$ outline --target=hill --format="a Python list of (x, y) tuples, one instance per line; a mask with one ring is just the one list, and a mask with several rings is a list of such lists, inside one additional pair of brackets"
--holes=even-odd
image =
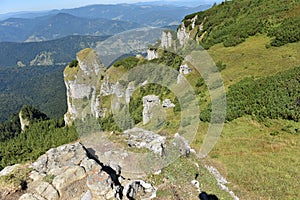
[[(221, 63), (224, 68), (220, 72), (226, 89), (227, 101), (227, 119), (221, 137), (213, 150), (209, 154), (211, 163), (231, 182), (229, 187), (242, 199), (276, 198), (297, 199), (299, 195), (295, 188), (299, 187), (299, 184), (293, 185), (300, 176), (297, 166), (299, 159), (296, 152), (300, 150), (298, 145), (300, 141), (298, 112), (299, 85), (300, 47), (299, 43), (300, 1), (284, 0), (274, 1), (270, 0), (260, 1), (234, 0), (224, 2), (220, 5), (216, 5), (206, 11), (194, 13), (186, 16), (178, 30), (181, 33), (185, 32), (189, 37), (197, 41), (205, 48), (216, 63)], [(200, 146), (204, 138), (203, 134), (207, 132), (209, 125), (204, 115), (209, 116), (211, 110), (209, 105), (201, 111), (200, 130), (193, 143), (195, 148)]]
[(70, 61), (76, 59), (76, 53), (83, 48), (92, 47), (96, 47), (97, 43), (102, 41), (108, 38), (108, 36), (67, 36), (67, 37), (55, 40), (40, 42), (20, 43), (4, 42), (0, 43), (0, 89), (1, 93), (0, 98), (0, 106), (2, 111), (0, 115), (0, 121), (7, 120), (11, 114), (18, 112), (24, 104), (34, 105), (52, 118), (57, 118), (62, 117), (66, 110), (66, 102), (65, 87), (63, 81), (63, 77), (62, 73), (64, 68)]
[(221, 43), (225, 46), (234, 46), (243, 42), (249, 37), (258, 34), (266, 34), (273, 39), (272, 40), (269, 45), (276, 46), (281, 46), (287, 43), (300, 41), (300, 34), (299, 30), (300, 22), (300, 2), (296, 0), (261, 1), (257, 0), (252, 1), (248, 0), (244, 0), (238, 1), (234, 0), (232, 1), (226, 1), (205, 11), (192, 14), (186, 16), (183, 21), (185, 28), (191, 33), (191, 37), (201, 42), (204, 48), (208, 48), (216, 44)]
[(70, 35), (85, 35), (96, 36), (111, 35), (135, 28), (146, 26), (165, 27), (165, 26), (178, 25), (183, 17), (187, 14), (198, 10), (202, 10), (210, 7), (210, 5), (199, 6), (195, 8), (190, 7), (167, 5), (142, 5), (130, 4), (102, 5), (100, 4), (71, 9), (54, 10), (46, 12), (30, 13), (18, 14), (10, 16), (11, 17), (0, 22), (0, 41), (12, 42), (33, 41), (42, 41), (56, 39)]
[(117, 20), (104, 19), (99, 17), (95, 19), (78, 17), (65, 13), (59, 13), (30, 19), (14, 18), (10, 18), (0, 22), (0, 41), (14, 42), (33, 41), (40, 41), (51, 40), (60, 38), (65, 37), (69, 35), (84, 35), (97, 36), (112, 35), (128, 30), (136, 28), (141, 27), (139, 24), (132, 22)]
[[(206, 11), (187, 16), (175, 34), (166, 31), (159, 45), (151, 46), (148, 53), (153, 55), (148, 60), (139, 55), (118, 60), (108, 69), (103, 69), (103, 65), (97, 60), (96, 52), (90, 48), (77, 53), (77, 60), (64, 69), (67, 91), (68, 111), (65, 116), (66, 123), (71, 125), (73, 120), (80, 125), (78, 131), (95, 130), (93, 122), (97, 120), (104, 131), (103, 135), (107, 138), (105, 145), (89, 134), (87, 144), (97, 146), (107, 153), (93, 152), (103, 160), (121, 162), (123, 168), (133, 170), (133, 159), (126, 163), (126, 158), (114, 159), (125, 152), (148, 154), (157, 143), (156, 137), (162, 137), (157, 149), (164, 161), (173, 156), (168, 148), (173, 145), (180, 148), (180, 158), (154, 174), (148, 174), (146, 180), (157, 186), (157, 199), (195, 199), (199, 190), (215, 194), (222, 199), (232, 199), (236, 195), (242, 199), (299, 199), (299, 149), (300, 136), (299, 118), (300, 100), (299, 76), (300, 70), (299, 41), (292, 39), (297, 28), (299, 1), (247, 0), (227, 1)], [(224, 127), (216, 145), (207, 157), (199, 160), (193, 153), (188, 157), (193, 148), (197, 153), (205, 141), (208, 130), (215, 123), (209, 123), (211, 112), (211, 99), (207, 90), (219, 91), (223, 84), (205, 85), (208, 76), (201, 76), (188, 61), (188, 57), (182, 57), (171, 50), (174, 45), (179, 52), (187, 52), (193, 45), (187, 39), (194, 39), (204, 46), (215, 62), (218, 69), (213, 71), (213, 75), (220, 73), (223, 78), (227, 99), (227, 112)], [(56, 146), (58, 141), (51, 139), (44, 129), (56, 134), (60, 131), (68, 134), (67, 128), (54, 120), (36, 124), (24, 134), (19, 135), (1, 144), (6, 148), (0, 152), (3, 158), (0, 164), (1, 168), (9, 164), (27, 161), (40, 155), (46, 149), (42, 147), (40, 152), (35, 152), (29, 137), (43, 129), (41, 137), (49, 138), (49, 145)], [(188, 81), (196, 95), (196, 100), (200, 107), (200, 111), (192, 109), (187, 110), (196, 111), (198, 115), (181, 116), (184, 110), (195, 103), (190, 101), (188, 87), (182, 87), (177, 93), (157, 82), (161, 79), (169, 81), (174, 79), (178, 87), (182, 82), (179, 75), (164, 71), (161, 64), (180, 72)], [(172, 139), (192, 133), (186, 129), (180, 129), (189, 127), (195, 121), (199, 126), (190, 146), (184, 142), (183, 146), (174, 144)], [(154, 131), (140, 136), (121, 129), (131, 129), (135, 124), (140, 128)], [(153, 167), (157, 157), (137, 160), (143, 163), (143, 169)], [(104, 147), (118, 143), (118, 149), (109, 149), (109, 154)], [(255, 19), (273, 21), (271, 27)], [(183, 100), (179, 106), (178, 93), (183, 94)], [(66, 137), (66, 142), (76, 138), (72, 133), (70, 138)], [(76, 122), (76, 117), (84, 119), (84, 123)], [(37, 137), (39, 148), (44, 141)], [(114, 99), (125, 97), (125, 102)], [(114, 109), (120, 108), (116, 115)], [(214, 174), (215, 178), (211, 178), (210, 172)], [(176, 35), (179, 41), (173, 41)], [(224, 30), (223, 35), (217, 32)], [(150, 118), (150, 123), (144, 119)], [(92, 75), (97, 75), (94, 80)], [(26, 141), (24, 146), (21, 141)], [(277, 41), (283, 42), (278, 45)], [(120, 147), (123, 151), (118, 151)]]
[(108, 38), (110, 36), (87, 36), (76, 35), (72, 36), (67, 36), (59, 39), (47, 41), (39, 42), (28, 42), (24, 43), (8, 42), (0, 42), (0, 67), (2, 68), (18, 66), (24, 67), (25, 66), (44, 66), (61, 65), (65, 65), (75, 58), (76, 53), (83, 48), (92, 47), (90, 48), (95, 48), (98, 42), (100, 42)]
[(62, 117), (66, 110), (66, 99), (65, 86), (63, 80), (63, 74), (62, 76), (64, 66), (62, 65), (47, 67), (48, 66), (40, 67), (28, 67), (22, 68), (18, 67), (8, 68), (0, 68), (0, 89), (1, 93), (0, 98), (0, 106), (2, 111), (0, 117), (0, 121), (4, 121), (8, 119), (11, 114), (16, 113), (20, 110), (22, 106), (26, 104), (35, 106), (40, 110), (45, 113), (52, 118), (58, 118)]

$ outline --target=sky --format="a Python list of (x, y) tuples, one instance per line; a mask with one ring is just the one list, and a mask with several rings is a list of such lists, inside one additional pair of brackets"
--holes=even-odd
[[(56, 9), (71, 8), (79, 7), (87, 5), (96, 4), (107, 4), (126, 3), (147, 2), (154, 1), (152, 0), (0, 0), (0, 14), (9, 13), (9, 12), (30, 11), (40, 11)], [(217, 0), (199, 0), (199, 5), (203, 3), (214, 2)], [(163, 0), (166, 1), (179, 1), (177, 0)]]

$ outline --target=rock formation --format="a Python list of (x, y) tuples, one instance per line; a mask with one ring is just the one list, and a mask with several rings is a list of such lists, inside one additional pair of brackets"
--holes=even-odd
[(147, 58), (148, 60), (152, 60), (158, 58), (158, 54), (156, 49), (148, 49), (147, 52)]
[(172, 37), (172, 33), (169, 31), (163, 31), (161, 41), (161, 47), (163, 48), (167, 48), (165, 49), (170, 48), (172, 47), (173, 40)]
[(134, 82), (130, 82), (128, 85), (127, 89), (126, 87), (125, 95), (125, 99), (126, 103), (129, 103), (130, 102), (130, 98), (132, 95), (135, 89), (134, 84)]
[(45, 154), (40, 157), (31, 165), (32, 170), (30, 177), (32, 181), (28, 184), (28, 188), (25, 193), (20, 198), (20, 200), (46, 199), (49, 200), (63, 199), (67, 200), (72, 199), (88, 200), (95, 199), (151, 199), (156, 197), (156, 190), (152, 185), (140, 180), (128, 180), (122, 177), (121, 167), (116, 164), (105, 165), (91, 154), (84, 146), (77, 142), (78, 143), (64, 145), (59, 147), (48, 150)]
[(177, 38), (179, 41), (180, 45), (182, 45), (186, 44), (186, 43), (189, 39), (189, 34), (186, 30), (186, 28), (183, 22), (182, 23), (177, 32)]
[(105, 70), (105, 66), (101, 63), (95, 51), (91, 49), (84, 49), (77, 54), (78, 66), (72, 66), (74, 67), (67, 66), (64, 72), (64, 79), (67, 90), (67, 100), (68, 110), (64, 117), (66, 124), (70, 124), (77, 118), (85, 118), (87, 114), (97, 117), (101, 116), (102, 112), (99, 106), (100, 102), (98, 95), (98, 83)]
[(30, 123), (29, 119), (28, 119), (24, 117), (23, 118), (22, 110), (20, 110), (19, 115), (20, 122), (21, 126), (21, 130), (23, 131), (27, 128), (25, 127), (28, 127)]
[(175, 107), (175, 104), (170, 101), (172, 100), (168, 99), (165, 99), (162, 103), (162, 107), (165, 108), (171, 108)]
[(189, 68), (187, 64), (184, 64), (180, 66), (179, 73), (182, 74), (186, 75), (187, 74), (191, 73), (192, 69), (190, 68)]
[(157, 110), (160, 105), (160, 100), (158, 96), (154, 95), (148, 95), (144, 97), (143, 98), (143, 124), (147, 124), (153, 116), (154, 115), (154, 111)]
[(104, 80), (101, 85), (100, 90), (100, 95), (104, 96), (108, 96), (114, 94), (115, 94), (119, 97), (122, 97), (123, 95), (122, 87), (119, 82), (114, 83), (116, 84), (110, 82), (109, 77), (110, 76), (106, 76)]
[(161, 155), (163, 151), (163, 146), (165, 145), (166, 137), (162, 136), (151, 131), (149, 131), (139, 128), (135, 128), (128, 130), (124, 131), (124, 135), (128, 138), (127, 140), (128, 146), (138, 148), (146, 148), (156, 154), (160, 154)]
[(52, 66), (54, 64), (52, 56), (53, 53), (51, 52), (46, 52), (44, 51), (37, 55), (36, 56), (31, 62), (30, 60), (30, 66)]

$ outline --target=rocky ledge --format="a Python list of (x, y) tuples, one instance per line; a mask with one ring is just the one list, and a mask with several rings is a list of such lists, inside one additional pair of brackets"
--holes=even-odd
[(30, 178), (32, 181), (28, 183), (26, 193), (19, 198), (21, 200), (50, 200), (63, 199), (68, 200), (75, 199), (84, 200), (127, 199), (140, 199), (149, 200), (156, 197), (156, 188), (142, 180), (135, 180), (125, 179), (122, 175), (122, 168), (118, 165), (113, 165), (107, 166), (100, 162), (97, 158), (93, 157), (85, 147), (81, 143), (77, 142), (78, 143), (64, 145), (57, 148), (50, 149), (43, 155), (38, 158), (30, 167), (32, 170), (30, 174)]

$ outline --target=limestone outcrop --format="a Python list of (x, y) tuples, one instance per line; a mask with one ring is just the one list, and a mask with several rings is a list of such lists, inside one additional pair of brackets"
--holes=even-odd
[(30, 175), (31, 181), (28, 185), (26, 193), (21, 196), (20, 200), (42, 199), (51, 200), (66, 199), (64, 200), (75, 199), (85, 200), (98, 199), (151, 199), (156, 197), (156, 188), (142, 180), (127, 180), (122, 175), (121, 167), (117, 164), (112, 162), (107, 165), (104, 164), (92, 155), (81, 143), (77, 142), (78, 143), (64, 145), (59, 147), (48, 150), (45, 154), (41, 156), (31, 165), (32, 171)]
[(172, 102), (170, 99), (165, 99), (162, 103), (162, 107), (165, 108), (171, 108), (175, 107), (175, 104), (173, 103)]
[(189, 34), (186, 30), (186, 28), (183, 22), (182, 23), (177, 32), (177, 38), (180, 44), (181, 45), (187, 44), (186, 43), (189, 39)]
[(54, 64), (53, 57), (52, 59), (53, 52), (48, 52), (42, 51), (44, 52), (39, 53), (34, 59), (30, 61), (30, 66), (52, 66)]
[(179, 73), (182, 74), (186, 75), (190, 73), (191, 73), (192, 69), (190, 68), (189, 67), (187, 64), (184, 64), (180, 66)]
[(142, 102), (143, 100), (143, 124), (147, 124), (151, 119), (154, 115), (154, 112), (159, 108), (160, 104), (160, 100), (158, 96), (154, 95), (148, 95), (144, 97), (143, 96)]
[(156, 49), (148, 49), (147, 52), (147, 58), (148, 60), (152, 60), (158, 58), (158, 53)]
[(163, 31), (161, 41), (161, 47), (164, 48), (171, 48), (173, 43), (172, 34), (170, 31)]
[(102, 115), (102, 111), (99, 107), (100, 104), (98, 84), (99, 80), (103, 75), (106, 68), (100, 61), (95, 51), (91, 49), (84, 49), (77, 54), (77, 58), (78, 62), (77, 66), (67, 66), (64, 72), (64, 79), (67, 91), (67, 102), (68, 108), (67, 112), (64, 117), (66, 124), (71, 124), (76, 118), (83, 119), (89, 114), (95, 117), (98, 117)]
[(163, 153), (163, 149), (165, 145), (166, 137), (162, 136), (151, 131), (149, 131), (139, 128), (135, 128), (128, 130), (124, 131), (124, 136), (128, 137), (127, 138), (127, 140), (128, 146), (138, 148), (144, 148), (148, 149), (153, 152), (153, 153), (162, 155)]
[(27, 128), (25, 127), (28, 127), (30, 123), (29, 119), (28, 119), (24, 117), (23, 118), (22, 109), (19, 113), (19, 117), (21, 126), (21, 130), (23, 131)]

